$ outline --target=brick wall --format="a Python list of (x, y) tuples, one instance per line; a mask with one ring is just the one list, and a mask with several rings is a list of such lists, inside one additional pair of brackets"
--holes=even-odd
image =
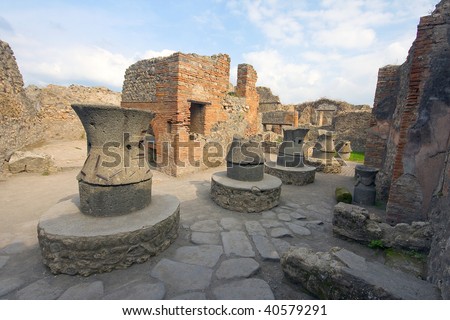
[(176, 53), (169, 57), (139, 61), (126, 70), (121, 106), (126, 107), (153, 110), (157, 114), (151, 124), (156, 141), (156, 153), (159, 160), (167, 159), (169, 163), (162, 163), (158, 165), (161, 171), (176, 176), (195, 171), (203, 167), (203, 147), (209, 141), (208, 137), (214, 135), (216, 142), (225, 143), (229, 138), (229, 133), (218, 134), (218, 129), (227, 130), (219, 124), (228, 122), (230, 128), (234, 128), (237, 133), (243, 134), (255, 131), (247, 129), (249, 122), (252, 130), (256, 126), (258, 99), (255, 86), (257, 74), (250, 65), (245, 65), (245, 72), (239, 76), (243, 96), (248, 109), (242, 109), (243, 119), (239, 120), (247, 126), (245, 130), (230, 123), (230, 110), (225, 109), (224, 100), (227, 96), (229, 88), (230, 59), (228, 55), (222, 54), (211, 56), (203, 56), (192, 54)]
[(247, 131), (247, 135), (252, 135), (260, 131), (261, 123), (258, 116), (259, 96), (257, 90), (256, 91), (257, 74), (253, 67), (247, 64), (239, 64), (238, 67), (236, 94), (239, 97), (246, 97), (246, 103), (249, 108), (249, 110), (246, 118), (249, 124), (249, 127)]
[(381, 186), (387, 194), (387, 222), (394, 224), (425, 220), (430, 221), (433, 229), (433, 240), (428, 261), (428, 279), (440, 287), (443, 298), (450, 298), (450, 275), (448, 271), (450, 256), (448, 241), (450, 234), (450, 214), (448, 208), (450, 201), (448, 183), (450, 176), (449, 164), (450, 144), (450, 54), (450, 0), (443, 0), (437, 6), (435, 11), (429, 16), (421, 18), (416, 37), (405, 63), (396, 69), (388, 67), (381, 70), (377, 91), (371, 133), (367, 142), (367, 151), (371, 158), (366, 157), (366, 164), (382, 167), (379, 175), (387, 185)]

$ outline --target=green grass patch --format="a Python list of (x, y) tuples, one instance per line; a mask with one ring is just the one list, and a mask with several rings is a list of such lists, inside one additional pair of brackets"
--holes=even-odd
[(360, 163), (364, 163), (365, 156), (364, 152), (352, 152), (350, 155), (349, 161), (357, 162)]
[(371, 240), (369, 244), (368, 245), (369, 248), (374, 249), (384, 249), (386, 248), (382, 240), (378, 239), (376, 240)]

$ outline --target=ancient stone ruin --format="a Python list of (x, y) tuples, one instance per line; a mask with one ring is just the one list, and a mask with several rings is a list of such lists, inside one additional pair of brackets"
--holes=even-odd
[(42, 125), (41, 120), (37, 117), (38, 111), (29, 98), (25, 95), (24, 83), (12, 50), (8, 44), (0, 40), (0, 120), (1, 124), (0, 129), (0, 175), (2, 171), (4, 161), (9, 159), (13, 152), (21, 148), (26, 145), (34, 143), (40, 140), (40, 135), (42, 131)]
[(264, 173), (264, 156), (260, 143), (253, 141), (246, 140), (240, 137), (235, 137), (226, 158), (227, 164), (227, 171), (218, 172), (213, 174), (211, 178), (211, 197), (215, 203), (226, 209), (241, 212), (261, 212), (272, 208), (278, 205), (281, 192), (281, 180), (276, 177)]
[(375, 181), (378, 169), (366, 166), (360, 165), (355, 166), (355, 177), (356, 179), (353, 196), (353, 199), (356, 204), (365, 205), (375, 205), (376, 201), (376, 192)]
[(40, 220), (38, 226), (38, 237), (44, 262), (53, 273), (78, 274), (85, 276), (95, 273), (107, 272), (128, 267), (134, 263), (141, 263), (164, 250), (176, 239), (178, 233), (179, 215), (179, 202), (175, 196), (151, 196), (152, 176), (142, 145), (142, 133), (147, 130), (149, 122), (154, 116), (152, 112), (108, 106), (73, 105), (86, 131), (88, 147), (88, 155), (86, 161), (77, 178), (79, 182), (79, 197), (61, 202), (50, 208)]
[(336, 137), (336, 133), (333, 131), (329, 131), (320, 129), (318, 132), (319, 135), (317, 140), (314, 145), (307, 154), (311, 155), (306, 158), (306, 164), (316, 167), (316, 171), (327, 173), (341, 173), (341, 163), (335, 158), (336, 154), (335, 141)]
[(439, 3), (432, 14), (421, 18), (416, 37), (406, 62), (400, 66), (387, 66), (380, 69), (371, 123), (367, 141), (365, 164), (380, 169), (376, 184), (378, 201), (386, 203), (387, 223), (393, 224), (420, 221), (430, 221), (433, 229), (433, 242), (428, 263), (430, 279), (440, 287), (445, 298), (450, 298), (450, 276), (447, 271), (450, 248), (446, 244), (450, 235), (449, 194), (448, 182), (450, 175), (448, 162), (450, 146), (450, 135), (449, 131), (450, 115), (449, 109), (450, 99), (448, 92), (450, 75), (450, 44), (447, 36), (450, 31), (450, 1), (444, 0)]
[(306, 129), (299, 128), (297, 129), (284, 129), (284, 138), (279, 148), (276, 162), (267, 162), (265, 168), (265, 172), (281, 179), (284, 184), (291, 184), (300, 186), (312, 183), (314, 182), (316, 169), (313, 167), (305, 166), (304, 161), (304, 139), (310, 129)]
[[(450, 228), (450, 189), (449, 185), (450, 175), (448, 160), (450, 152), (449, 110), (450, 102), (449, 90), (450, 84), (450, 41), (448, 37), (450, 30), (450, 0), (442, 0), (432, 14), (421, 18), (416, 38), (405, 63), (400, 66), (387, 66), (380, 69), (370, 129), (367, 136), (365, 165), (356, 169), (358, 180), (354, 193), (356, 202), (373, 205), (376, 197), (379, 204), (386, 203), (386, 218), (353, 205), (340, 203), (335, 207), (333, 219), (333, 230), (336, 235), (366, 244), (428, 254), (426, 278), (428, 282), (409, 277), (403, 279), (401, 288), (395, 284), (405, 276), (381, 265), (374, 264), (355, 254), (338, 248), (325, 252), (314, 252), (304, 248), (291, 250), (282, 257), (282, 266), (286, 276), (321, 298), (410, 299), (438, 298), (439, 294), (430, 283), (440, 289), (440, 295), (445, 299), (450, 298), (450, 276), (448, 272)], [(382, 281), (394, 277), (396, 281)]]
[[(201, 56), (194, 54), (176, 53), (168, 57), (140, 61), (127, 68), (122, 95), (122, 108), (136, 108), (153, 111), (156, 115), (151, 125), (155, 141), (150, 147), (153, 151), (153, 159), (159, 170), (171, 175), (177, 176), (211, 166), (203, 157), (204, 151), (208, 151), (210, 146), (215, 149), (219, 143), (222, 153), (230, 143), (234, 134), (246, 136), (255, 134), (259, 131), (258, 120), (258, 95), (256, 88), (257, 75), (252, 66), (245, 64), (238, 65), (237, 85), (235, 91), (229, 92), (230, 60), (228, 55)], [(220, 165), (221, 161), (216, 160), (216, 165)], [(217, 158), (223, 160), (223, 154)]]

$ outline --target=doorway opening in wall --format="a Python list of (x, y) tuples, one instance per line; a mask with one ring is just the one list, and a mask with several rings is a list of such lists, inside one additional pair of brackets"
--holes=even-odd
[(209, 103), (204, 103), (196, 101), (192, 101), (190, 100), (191, 105), (189, 111), (190, 109), (190, 124), (189, 128), (191, 134), (195, 133), (200, 134), (204, 134), (205, 132), (205, 113), (206, 105)]

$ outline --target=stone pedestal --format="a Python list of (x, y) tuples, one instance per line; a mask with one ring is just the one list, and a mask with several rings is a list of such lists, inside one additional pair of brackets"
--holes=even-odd
[(295, 167), (285, 167), (277, 165), (277, 163), (273, 162), (267, 162), (265, 165), (265, 173), (280, 178), (283, 184), (301, 186), (309, 184), (314, 182), (316, 169), (317, 168), (309, 166)]
[(143, 262), (167, 248), (177, 238), (179, 221), (179, 200), (172, 196), (158, 196), (151, 199), (152, 176), (142, 143), (144, 135), (154, 114), (147, 111), (128, 109), (111, 106), (73, 105), (73, 108), (79, 117), (86, 131), (88, 146), (88, 155), (84, 165), (77, 178), (79, 182), (79, 196), (59, 203), (49, 209), (40, 220), (38, 226), (38, 238), (44, 262), (53, 273), (79, 274), (85, 276), (95, 273), (107, 272), (128, 267), (132, 264)]
[(262, 181), (264, 174), (264, 156), (260, 145), (258, 142), (245, 140), (241, 137), (235, 136), (226, 157), (227, 165), (227, 176), (232, 179), (242, 181)]
[(305, 164), (306, 163), (312, 166), (316, 167), (316, 171), (326, 173), (341, 173), (341, 164), (337, 161), (335, 157), (336, 151), (334, 143), (335, 136), (335, 132), (323, 130), (319, 130), (319, 136), (318, 140), (313, 149), (312, 156), (305, 160)]
[(135, 263), (142, 263), (166, 249), (177, 238), (179, 222), (179, 200), (173, 196), (166, 195), (164, 196), (153, 196), (151, 205), (145, 208), (126, 215), (105, 218), (86, 215), (81, 212), (78, 197), (73, 199), (61, 202), (49, 209), (39, 221), (38, 230), (38, 237), (44, 262), (54, 274), (62, 273), (72, 275), (78, 274), (85, 276), (97, 273), (109, 272), (116, 269), (124, 269)]
[(225, 171), (213, 174), (211, 180), (211, 196), (215, 203), (226, 209), (241, 212), (260, 212), (268, 210), (278, 205), (281, 192), (282, 181), (278, 178), (267, 174), (265, 174), (263, 180), (251, 182), (240, 181), (229, 178)]
[(378, 169), (362, 165), (357, 165), (355, 168), (356, 183), (355, 183), (353, 199), (354, 199), (354, 203), (362, 205), (375, 205), (376, 197), (375, 179), (377, 174), (379, 170)]
[(284, 130), (284, 137), (279, 149), (276, 162), (267, 162), (265, 165), (265, 172), (279, 178), (285, 184), (291, 184), (300, 186), (312, 183), (314, 183), (316, 168), (304, 165), (304, 154), (303, 149), (305, 137), (309, 131), (309, 129), (298, 128), (296, 129), (288, 129)]

